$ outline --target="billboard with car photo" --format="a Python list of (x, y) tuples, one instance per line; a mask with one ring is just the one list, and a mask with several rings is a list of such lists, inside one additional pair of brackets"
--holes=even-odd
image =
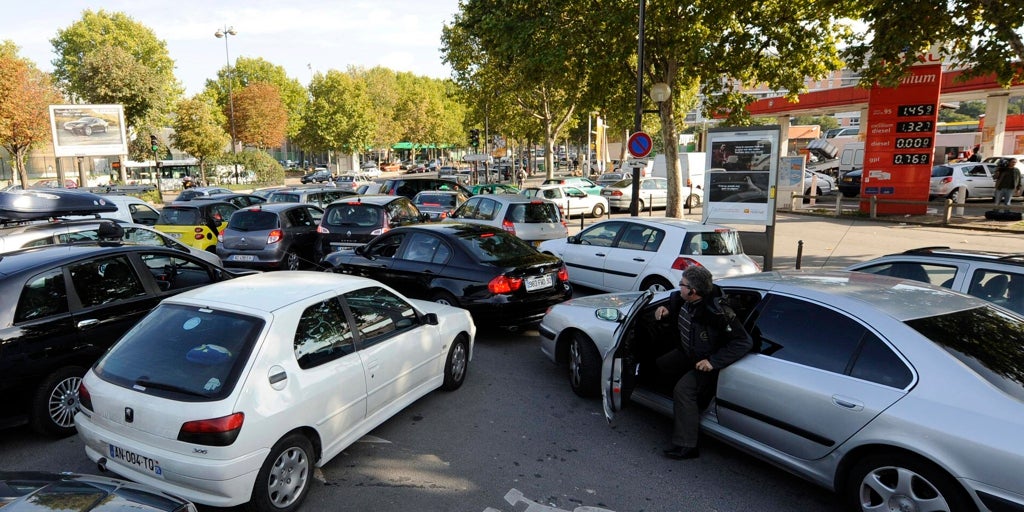
[(50, 105), (50, 115), (55, 157), (76, 156), (103, 156), (127, 154), (127, 142), (123, 109), (122, 105)]

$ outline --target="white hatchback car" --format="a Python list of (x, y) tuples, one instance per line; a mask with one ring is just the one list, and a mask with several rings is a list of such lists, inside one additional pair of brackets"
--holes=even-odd
[(80, 388), (81, 408), (75, 420), (88, 457), (102, 468), (207, 506), (228, 507), (247, 503), (250, 510), (290, 512), (301, 504), (312, 484), (314, 465), (322, 466), (362, 436), (435, 388), (454, 390), (462, 385), (471, 359), (476, 329), (468, 311), (436, 303), (407, 299), (380, 282), (346, 275), (296, 271), (284, 273), (262, 273), (188, 291), (162, 302), (103, 356), (84, 378)]
[(445, 221), (488, 225), (502, 229), (535, 246), (543, 241), (568, 237), (568, 228), (556, 204), (549, 200), (525, 197), (517, 194), (485, 194), (471, 197), (456, 209)]
[(680, 219), (631, 217), (601, 221), (571, 237), (542, 242), (537, 250), (561, 257), (568, 269), (570, 282), (603, 291), (664, 290), (674, 289), (686, 267), (693, 265), (705, 266), (716, 278), (760, 272), (759, 265), (743, 252), (739, 233), (728, 227)]
[(542, 185), (538, 187), (524, 188), (519, 194), (529, 197), (535, 197), (549, 200), (557, 204), (565, 217), (570, 217), (575, 215), (586, 216), (597, 218), (603, 216), (609, 209), (608, 200), (602, 196), (588, 194), (577, 187), (565, 185)]
[[(932, 168), (929, 193), (930, 198), (948, 198), (956, 202), (970, 198), (992, 198), (995, 194), (995, 183), (994, 178), (995, 164), (971, 162), (937, 165)], [(965, 190), (965, 196), (960, 198), (958, 193), (961, 189)]]

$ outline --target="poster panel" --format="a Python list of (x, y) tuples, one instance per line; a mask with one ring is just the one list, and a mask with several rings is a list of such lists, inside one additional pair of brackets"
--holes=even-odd
[(122, 105), (53, 105), (49, 107), (55, 157), (78, 156), (98, 156), (123, 155), (128, 153), (123, 109)]
[(703, 213), (703, 222), (769, 225), (773, 223), (776, 198), (776, 184), (778, 171), (780, 126), (769, 126), (711, 129), (708, 134), (706, 163), (708, 170), (705, 175), (705, 202)]
[(798, 156), (781, 157), (781, 165), (778, 176), (778, 195), (781, 200), (780, 207), (789, 208), (793, 194), (803, 194), (805, 189), (804, 184), (805, 165), (806, 159), (802, 154)]

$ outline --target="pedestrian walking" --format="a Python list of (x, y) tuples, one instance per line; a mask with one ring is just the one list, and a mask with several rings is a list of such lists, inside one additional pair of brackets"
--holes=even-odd
[(995, 197), (995, 206), (1003, 205), (1010, 206), (1012, 197), (1019, 191), (1021, 185), (1021, 175), (1020, 171), (1016, 166), (1018, 161), (1014, 158), (1004, 158), (999, 161), (994, 176), (996, 192)]

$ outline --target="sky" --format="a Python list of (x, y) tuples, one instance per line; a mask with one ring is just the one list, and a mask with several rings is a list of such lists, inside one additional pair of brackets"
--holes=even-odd
[[(43, 71), (52, 71), (55, 55), (50, 41), (59, 31), (80, 20), (84, 10), (122, 12), (151, 29), (166, 44), (169, 54), (176, 64), (175, 73), (189, 96), (201, 92), (207, 79), (215, 77), (218, 70), (239, 57), (262, 58), (285, 69), (288, 75), (307, 86), (314, 73), (357, 66), (368, 68), (378, 66), (435, 78), (449, 78), (452, 70), (440, 58), (442, 25), (451, 23), (459, 7), (459, 0), (180, 0), (14, 0), (4, 8), (4, 27), (0, 34), (0, 40), (11, 40), (20, 47), (20, 55), (33, 61)], [(216, 38), (214, 32), (232, 26), (238, 34), (225, 40)]]

